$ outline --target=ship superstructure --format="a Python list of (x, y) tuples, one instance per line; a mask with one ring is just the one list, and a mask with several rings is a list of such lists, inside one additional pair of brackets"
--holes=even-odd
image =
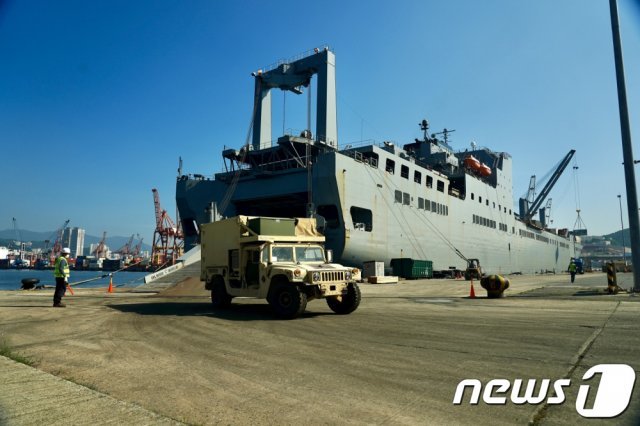
[[(544, 224), (532, 219), (532, 215), (513, 212), (512, 157), (508, 154), (474, 146), (462, 152), (455, 152), (448, 143), (448, 130), (442, 131), (443, 139), (429, 133), (429, 124), (425, 119), (419, 124), (424, 136), (400, 147), (388, 142), (338, 148), (335, 79), (335, 55), (324, 47), (293, 61), (284, 62), (269, 70), (255, 72), (255, 94), (252, 141), (240, 149), (225, 149), (222, 153), (227, 170), (210, 178), (200, 175), (182, 175), (178, 177), (176, 199), (184, 231), (186, 248), (197, 244), (199, 224), (234, 215), (284, 217), (316, 216), (326, 237), (326, 244), (339, 262), (356, 266), (371, 260), (384, 261), (387, 266), (394, 257), (433, 260), (434, 269), (465, 268), (465, 258), (480, 258), (485, 271), (499, 273), (565, 271), (571, 257), (579, 255), (580, 245), (569, 232), (547, 230)], [(308, 129), (296, 135), (284, 134), (271, 144), (271, 127), (270, 90), (275, 88), (300, 93), (317, 74), (316, 135)]]

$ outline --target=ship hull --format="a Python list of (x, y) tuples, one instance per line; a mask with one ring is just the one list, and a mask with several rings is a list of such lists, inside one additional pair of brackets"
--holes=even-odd
[[(367, 261), (383, 261), (387, 267), (394, 257), (433, 260), (433, 270), (466, 269), (465, 258), (479, 258), (485, 272), (492, 273), (532, 273), (565, 271), (571, 257), (579, 256), (580, 246), (572, 238), (532, 227), (519, 220), (511, 210), (512, 198), (508, 181), (501, 182), (499, 177), (495, 187), (472, 175), (464, 175), (466, 194), (456, 194), (448, 177), (433, 170), (418, 166), (409, 159), (402, 159), (378, 147), (372, 147), (378, 162), (365, 161), (351, 152), (332, 151), (318, 156), (312, 170), (311, 198), (318, 214), (325, 218), (326, 244), (339, 262), (360, 267)], [(214, 179), (196, 179), (185, 176), (178, 179), (176, 199), (185, 230), (187, 246), (197, 244), (197, 227), (212, 219), (207, 209), (213, 201), (219, 209), (233, 186), (230, 202), (217, 214), (230, 217), (237, 214), (282, 217), (305, 216), (307, 208), (308, 177), (306, 168), (297, 168), (270, 174), (250, 173), (239, 177), (234, 188), (232, 174), (219, 175)], [(399, 169), (402, 163), (412, 172), (408, 177), (381, 167), (386, 156), (394, 158)], [(434, 183), (431, 187), (424, 184), (429, 175)], [(415, 177), (415, 172), (420, 173), (420, 183)], [(510, 179), (510, 170), (504, 174)]]

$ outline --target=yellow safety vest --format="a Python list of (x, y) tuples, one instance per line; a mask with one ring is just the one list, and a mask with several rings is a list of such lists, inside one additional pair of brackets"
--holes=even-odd
[[(67, 278), (70, 276), (70, 272), (68, 260), (63, 256), (58, 256), (60, 257), (56, 258), (54, 269), (54, 276), (57, 278)], [(64, 266), (61, 268), (62, 261), (64, 261)]]

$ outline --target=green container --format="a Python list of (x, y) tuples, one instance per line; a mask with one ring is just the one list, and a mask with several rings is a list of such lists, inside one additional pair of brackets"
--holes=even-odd
[(248, 227), (253, 231), (261, 235), (288, 236), (295, 236), (295, 219), (281, 218), (254, 218), (248, 220)]
[(433, 276), (433, 268), (432, 261), (426, 260), (419, 260), (408, 258), (397, 258), (391, 260), (391, 266), (393, 270), (393, 274), (407, 279), (432, 278)]

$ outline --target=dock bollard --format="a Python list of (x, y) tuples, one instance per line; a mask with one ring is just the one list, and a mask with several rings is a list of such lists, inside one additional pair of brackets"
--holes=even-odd
[(504, 296), (504, 292), (509, 286), (509, 280), (504, 277), (500, 275), (490, 275), (482, 278), (481, 283), (482, 287), (486, 289), (488, 298), (500, 298)]
[(619, 289), (617, 282), (616, 268), (614, 262), (609, 262), (611, 263), (607, 263), (607, 283), (608, 285), (607, 290), (609, 294), (617, 294)]

